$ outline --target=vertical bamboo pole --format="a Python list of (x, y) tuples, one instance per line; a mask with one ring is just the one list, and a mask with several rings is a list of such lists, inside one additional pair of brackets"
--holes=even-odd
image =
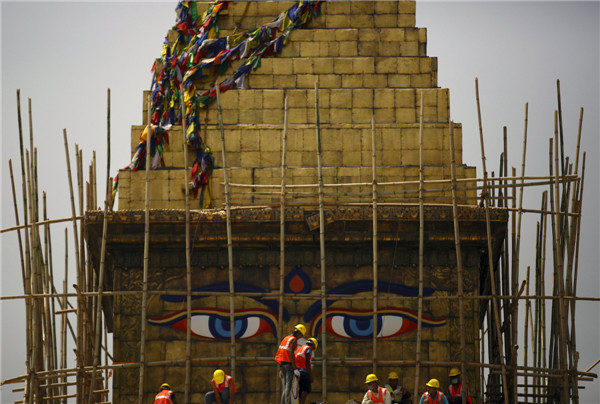
[(418, 388), (420, 384), (420, 357), (421, 343), (422, 323), (423, 301), (423, 282), (424, 272), (423, 268), (424, 230), (424, 209), (423, 192), (424, 182), (423, 159), (423, 126), (424, 104), (424, 93), (421, 91), (420, 104), (420, 119), (419, 136), (420, 140), (419, 159), (419, 265), (418, 296), (418, 313), (417, 330), (416, 353), (416, 363), (414, 387), (414, 402), (418, 402)]
[[(528, 340), (529, 336), (528, 333), (529, 315), (531, 308), (530, 298), (526, 298), (525, 305), (526, 309), (525, 311), (524, 334), (523, 338), (524, 344), (524, 349), (523, 353), (524, 361), (524, 367), (528, 367)], [(524, 380), (524, 392), (525, 394), (524, 399), (526, 403), (529, 402), (529, 395), (528, 397), (529, 389), (529, 379), (525, 371)], [(530, 274), (530, 268), (528, 265), (526, 273), (526, 283), (527, 287), (526, 291), (526, 295), (529, 296)]]
[[(563, 133), (562, 112), (561, 99), (560, 84), (560, 80), (557, 79), (557, 107), (559, 136), (560, 140), (561, 164), (561, 169), (560, 173), (564, 176), (566, 169), (564, 153), (564, 142)], [(557, 202), (558, 204), (558, 199)]]
[[(277, 340), (281, 341), (283, 337), (283, 314), (284, 292), (285, 262), (285, 208), (287, 155), (287, 142), (288, 120), (288, 98), (286, 94), (284, 101), (284, 127), (282, 139), (281, 175), (280, 217), (280, 261), (279, 284), (279, 300), (278, 315)], [(281, 385), (280, 383), (276, 383), (276, 397), (279, 397), (281, 393), (280, 391)]]
[(77, 305), (77, 342), (76, 346), (77, 352), (76, 356), (77, 364), (77, 402), (83, 402), (83, 388), (84, 378), (83, 365), (84, 367), (83, 359), (81, 354), (83, 342), (84, 313), (85, 307), (82, 294), (81, 285), (83, 285), (82, 273), (80, 269), (80, 263), (78, 239), (78, 234), (74, 195), (70, 161), (68, 148), (67, 133), (66, 129), (63, 129), (63, 134), (66, 158), (70, 196), (70, 200), (71, 208), (74, 239), (75, 257), (77, 280)]
[[(56, 345), (55, 347), (54, 312), (54, 300), (49, 296), (44, 298), (43, 304), (45, 328), (44, 330), (46, 357), (47, 362), (46, 367), (47, 370), (55, 370), (55, 353)], [(51, 276), (50, 272), (51, 258), (51, 244), (49, 223), (43, 226), (44, 238), (44, 247), (42, 271), (42, 279), (43, 293), (47, 295), (53, 292), (51, 285)], [(47, 202), (46, 193), (44, 190), (42, 199), (43, 207), (43, 221), (47, 220)], [(59, 395), (55, 387), (47, 391), (47, 394), (53, 395)], [(53, 384), (57, 383), (57, 379), (50, 379), (48, 384)]]
[[(517, 365), (518, 350), (519, 346), (516, 344), (513, 346), (511, 363), (512, 371), (512, 382), (513, 386), (512, 393), (512, 402), (514, 403), (518, 403), (517, 380), (517, 373), (516, 369)], [(506, 394), (504, 394), (505, 398), (505, 403), (506, 401)]]
[[(547, 214), (542, 214), (541, 227), (541, 238), (540, 242), (541, 248), (540, 273), (539, 281), (540, 311), (539, 317), (540, 319), (539, 354), (539, 358), (538, 367), (546, 367), (546, 330), (545, 326), (546, 320), (545, 282), (546, 239), (547, 229)], [(544, 213), (547, 209), (547, 198), (548, 192), (544, 191), (542, 195), (542, 210)], [(547, 386), (547, 379), (543, 378), (539, 383), (543, 386)], [(540, 388), (540, 393), (546, 389)]]
[[(28, 218), (26, 180), (23, 133), (20, 100), (20, 90), (17, 88), (17, 110), (20, 152), (20, 160), (22, 180), (22, 193), (23, 215), (23, 222), (25, 226), (29, 223)], [(30, 297), (25, 300), (26, 310), (26, 322), (27, 326), (26, 339), (27, 355), (26, 364), (28, 376), (32, 366), (32, 354), (33, 344), (30, 327), (32, 320), (32, 311), (33, 299)], [(28, 230), (25, 228), (24, 233), (25, 262), (24, 291), (25, 294), (31, 294), (30, 277), (31, 267), (29, 243), (30, 245)], [(32, 389), (31, 378), (28, 377), (25, 385), (24, 402), (31, 403), (33, 398), (31, 393)]]
[(149, 182), (151, 159), (151, 147), (153, 134), (153, 130), (151, 122), (151, 98), (149, 94), (147, 98), (148, 113), (147, 132), (145, 160), (145, 194), (144, 198), (145, 204), (145, 222), (144, 245), (143, 269), (141, 315), (140, 360), (138, 399), (138, 404), (142, 404), (144, 400), (145, 364), (145, 358), (146, 348), (145, 344), (146, 336), (146, 326), (148, 287), (149, 255), (150, 227), (149, 208)]
[(319, 112), (318, 82), (316, 80), (314, 85), (315, 91), (315, 97), (316, 137), (317, 149), (318, 171), (319, 212), (319, 225), (320, 247), (321, 281), (321, 326), (322, 364), (322, 401), (327, 403), (327, 352), (326, 347), (327, 337), (326, 323), (327, 319), (326, 314), (326, 272), (325, 249), (325, 231), (324, 208), (324, 190), (322, 168), (321, 143)]
[[(33, 343), (32, 346), (32, 391), (36, 401), (40, 399), (40, 394), (39, 381), (37, 378), (37, 372), (43, 370), (43, 354), (41, 324), (40, 302), (39, 299), (33, 299), (32, 306), (32, 312), (31, 335)], [(28, 207), (31, 220), (31, 225), (28, 229), (32, 252), (30, 257), (31, 261), (31, 292), (34, 294), (41, 293), (38, 289), (38, 259), (37, 240), (35, 234), (37, 229), (35, 225), (36, 221), (34, 211), (34, 204), (32, 171), (32, 165), (28, 150), (26, 150), (27, 191), (29, 204)]]
[[(566, 293), (571, 296), (575, 296), (575, 285), (573, 273), (577, 270), (573, 268), (575, 257), (575, 249), (578, 244), (579, 228), (581, 216), (571, 217), (569, 233), (570, 242), (568, 248), (568, 258), (566, 280)], [(574, 298), (567, 303), (570, 307), (571, 321), (570, 350), (572, 356), (576, 345), (575, 308), (576, 302)], [(577, 175), (578, 173), (581, 133), (582, 131), (583, 107), (580, 111), (574, 168), (574, 174)], [(571, 206), (572, 212), (581, 214), (581, 200), (579, 197), (579, 191), (583, 186), (583, 178), (574, 190), (572, 197)], [(574, 402), (578, 402), (578, 382), (576, 374), (572, 374), (571, 378), (571, 382), (573, 386), (574, 398)]]
[[(100, 266), (98, 273), (97, 295), (95, 326), (95, 335), (93, 364), (91, 378), (89, 395), (88, 396), (88, 404), (93, 404), (94, 397), (95, 383), (97, 375), (97, 366), (101, 363), (100, 350), (102, 342), (101, 336), (102, 312), (103, 285), (105, 266), (106, 244), (108, 221), (108, 212), (110, 204), (110, 196), (111, 192), (109, 184), (110, 164), (110, 157), (111, 153), (110, 146), (110, 89), (108, 89), (107, 98), (107, 163), (106, 182), (103, 221), (102, 239), (100, 257)], [(94, 153), (94, 178), (93, 182), (95, 185), (95, 172), (96, 162)], [(97, 187), (93, 185), (94, 193)], [(94, 203), (96, 198), (94, 195)], [(96, 203), (92, 206), (96, 207)]]
[(216, 87), (216, 93), (218, 113), (222, 152), (223, 170), (225, 186), (226, 211), (227, 225), (227, 239), (229, 274), (229, 289), (230, 311), (231, 350), (231, 370), (233, 379), (235, 380), (236, 354), (235, 329), (234, 291), (233, 268), (232, 230), (230, 203), (230, 195), (228, 175), (228, 168), (226, 160), (226, 153), (221, 105), (220, 98), (220, 86), (217, 82)]
[(555, 242), (557, 246), (556, 251), (556, 265), (558, 276), (557, 282), (558, 286), (558, 295), (559, 299), (558, 303), (559, 313), (559, 338), (560, 336), (559, 347), (560, 367), (563, 371), (563, 385), (561, 391), (561, 396), (564, 403), (569, 402), (569, 391), (570, 389), (567, 368), (567, 354), (566, 349), (567, 345), (566, 328), (567, 321), (566, 317), (564, 301), (564, 282), (562, 249), (560, 247), (560, 233), (562, 233), (562, 228), (557, 225), (561, 222), (561, 214), (559, 206), (559, 200), (560, 196), (559, 192), (558, 161), (558, 142), (557, 113), (555, 110), (555, 140), (554, 144), (555, 148), (555, 187), (556, 209), (555, 214), (557, 226), (555, 235)]
[(191, 370), (191, 325), (192, 299), (191, 295), (192, 289), (191, 254), (190, 227), (190, 204), (188, 180), (189, 172), (188, 152), (186, 131), (186, 113), (183, 99), (180, 104), (181, 110), (182, 140), (182, 146), (184, 166), (184, 175), (185, 201), (185, 217), (186, 269), (186, 319), (188, 326), (186, 329), (186, 359), (184, 404), (188, 404), (190, 400)]
[(378, 245), (377, 241), (378, 237), (377, 216), (378, 211), (377, 206), (377, 185), (376, 154), (376, 144), (375, 119), (373, 116), (371, 121), (372, 155), (372, 201), (373, 219), (372, 223), (373, 229), (372, 233), (373, 241), (373, 321), (373, 334), (372, 338), (373, 342), (373, 366), (372, 370), (373, 374), (376, 374), (377, 368), (377, 344), (378, 322)]
[[(67, 341), (66, 337), (67, 323), (67, 313), (63, 312), (61, 315), (61, 342), (60, 344), (61, 348), (60, 355), (61, 359), (60, 368), (61, 370), (66, 368), (67, 354)], [(63, 287), (62, 308), (67, 309), (67, 298), (66, 294), (68, 290), (68, 229), (65, 227), (65, 273), (63, 281)], [(65, 373), (62, 373), (61, 383), (63, 384), (61, 391), (61, 395), (66, 395), (67, 391), (67, 385), (66, 387), (67, 378)], [(66, 404), (66, 397), (60, 400), (64, 404)]]
[[(505, 388), (508, 386), (506, 374), (506, 370), (504, 356), (502, 349), (503, 344), (500, 323), (500, 318), (496, 294), (495, 275), (493, 257), (492, 239), (490, 219), (489, 208), (489, 196), (487, 193), (487, 176), (484, 147), (482, 124), (479, 98), (478, 81), (477, 77), (475, 81), (476, 87), (476, 91), (477, 107), (479, 127), (481, 150), (483, 174), (484, 188), (486, 224), (487, 233), (488, 255), (488, 264), (489, 268), (492, 297), (493, 312), (496, 328), (496, 334), (500, 355), (500, 362), (502, 373), (502, 383)], [(504, 403), (508, 404), (508, 395), (503, 393), (504, 399)]]
[[(513, 293), (515, 293), (518, 287), (519, 281), (520, 248), (521, 235), (522, 211), (525, 169), (526, 157), (527, 134), (528, 124), (528, 103), (525, 103), (525, 112), (522, 153), (521, 172), (521, 176), (519, 192), (519, 197), (517, 219), (516, 237), (513, 264), (512, 277)], [(511, 322), (512, 326), (512, 340), (515, 344), (518, 340), (518, 310), (513, 310), (512, 315), (514, 316)]]
[[(464, 377), (466, 376), (466, 351), (464, 316), (464, 302), (463, 279), (462, 254), (461, 249), (459, 224), (458, 215), (458, 208), (456, 190), (457, 186), (456, 179), (455, 148), (454, 141), (453, 122), (449, 121), (450, 144), (451, 158), (452, 199), (453, 209), (453, 215), (454, 233), (456, 257), (457, 269), (457, 287), (459, 307), (459, 329), (463, 330), (460, 334), (460, 346), (461, 368), (461, 373), (463, 376), (463, 383), (465, 383)], [(461, 389), (462, 401), (465, 404), (467, 399), (466, 395), (467, 389)]]

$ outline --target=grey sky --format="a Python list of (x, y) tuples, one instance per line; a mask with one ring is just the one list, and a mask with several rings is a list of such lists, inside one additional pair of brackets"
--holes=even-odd
[[(474, 79), (478, 76), (488, 170), (497, 172), (499, 155), (502, 148), (502, 126), (508, 126), (510, 164), (520, 172), (524, 109), (525, 102), (529, 102), (529, 130), (526, 174), (547, 176), (548, 138), (553, 136), (553, 114), (556, 107), (556, 79), (560, 79), (567, 154), (574, 158), (579, 108), (585, 108), (581, 151), (587, 151), (586, 177), (578, 294), (582, 296), (599, 296), (599, 271), (598, 156), (600, 72), (600, 2), (417, 2), (417, 26), (428, 29), (428, 55), (438, 57), (438, 86), (450, 89), (452, 119), (463, 124), (464, 163), (478, 167), (479, 175), (481, 164), (475, 98)], [(25, 135), (28, 139), (27, 99), (32, 98), (35, 145), (38, 149), (40, 187), (47, 192), (50, 218), (70, 216), (62, 128), (68, 129), (71, 156), (75, 142), (83, 149), (85, 167), (92, 159), (92, 150), (96, 150), (101, 190), (106, 158), (106, 90), (111, 87), (112, 107), (112, 175), (128, 163), (130, 156), (130, 125), (141, 124), (142, 91), (149, 88), (151, 63), (159, 55), (165, 34), (175, 21), (175, 2), (63, 2), (11, 2), (1, 1), (2, 54), (2, 156), (0, 168), (2, 187), (1, 228), (15, 225), (7, 161), (12, 158), (17, 184), (20, 190), (20, 172), (15, 89), (21, 88), (21, 104)], [(24, 374), (24, 328), (22, 302), (2, 301), (0, 380)], [(577, 345), (581, 354), (580, 369), (584, 370), (600, 357), (600, 312), (598, 303), (577, 303)], [(15, 234), (2, 234), (1, 238), (1, 292), (3, 296), (21, 294), (22, 288)], [(65, 224), (53, 227), (54, 262), (57, 268), (62, 267), (62, 242)], [(586, 383), (581, 395), (583, 404), (600, 403), (600, 382)], [(525, 192), (525, 206), (538, 209), (541, 189)], [(4, 386), (0, 392), (0, 403), (11, 402), (19, 396), (10, 392), (13, 386)], [(533, 251), (534, 239), (523, 237), (521, 251)], [(521, 267), (533, 266), (533, 255), (522, 254)], [(523, 226), (535, 226), (535, 222), (525, 222)]]

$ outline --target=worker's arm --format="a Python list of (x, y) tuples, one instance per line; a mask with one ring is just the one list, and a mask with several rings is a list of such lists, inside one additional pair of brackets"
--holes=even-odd
[(447, 397), (444, 395), (442, 398), (443, 404), (449, 404)]
[(386, 389), (384, 395), (384, 404), (392, 404), (391, 394), (389, 390)]
[(297, 346), (297, 341), (294, 339), (291, 344), (290, 346), (290, 350), (289, 355), (291, 364), (294, 370), (297, 370), (295, 358), (295, 353)]
[(215, 383), (211, 383), (212, 389), (214, 393), (216, 402), (218, 404), (222, 404), (220, 393), (218, 389), (217, 388)]
[(234, 385), (232, 386), (231, 386), (229, 390), (230, 390), (230, 395), (229, 404), (234, 404), (235, 402), (235, 385)]
[(313, 376), (311, 366), (311, 357), (310, 359), (311, 353), (309, 352), (307, 352), (306, 357), (306, 364), (309, 377), (311, 384), (313, 381)]
[(424, 402), (424, 395), (421, 395), (421, 397), (419, 403), (419, 404), (423, 404)]
[(365, 394), (365, 395), (361, 403), (361, 404), (365, 404), (369, 401), (369, 397), (368, 395), (369, 391), (368, 390)]

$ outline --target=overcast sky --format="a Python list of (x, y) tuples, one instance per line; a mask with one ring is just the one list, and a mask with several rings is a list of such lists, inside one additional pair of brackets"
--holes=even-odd
[[(529, 102), (529, 118), (526, 175), (548, 175), (548, 138), (553, 136), (553, 112), (557, 108), (556, 80), (560, 78), (566, 152), (574, 161), (579, 109), (585, 107), (581, 151), (587, 151), (586, 176), (578, 290), (580, 296), (599, 296), (599, 234), (598, 193), (600, 178), (598, 164), (599, 146), (600, 2), (417, 2), (417, 26), (428, 29), (428, 55), (438, 57), (438, 86), (450, 89), (452, 119), (463, 124), (464, 163), (476, 166), (481, 176), (481, 164), (474, 82), (478, 76), (488, 170), (497, 170), (502, 141), (502, 126), (508, 127), (509, 165), (520, 171), (525, 102)], [(111, 88), (112, 175), (128, 163), (130, 156), (130, 126), (142, 124), (142, 91), (149, 88), (151, 65), (160, 52), (165, 34), (175, 21), (175, 2), (13, 2), (1, 1), (2, 137), (0, 175), (2, 186), (1, 228), (15, 225), (7, 160), (12, 159), (18, 188), (20, 190), (20, 171), (15, 90), (21, 89), (21, 104), (25, 135), (28, 136), (27, 100), (32, 99), (34, 139), (38, 151), (40, 188), (47, 192), (49, 216), (55, 219), (70, 216), (62, 129), (67, 129), (72, 157), (75, 142), (84, 151), (84, 166), (88, 165), (95, 149), (99, 168), (99, 180), (103, 179), (106, 156), (106, 91)], [(2, 301), (0, 380), (24, 374), (25, 345), (22, 301)], [(600, 308), (598, 303), (579, 302), (577, 306), (577, 347), (581, 354), (579, 369), (583, 371), (600, 357)], [(22, 285), (15, 233), (1, 235), (1, 292), (2, 296), (22, 294)], [(600, 382), (584, 383), (581, 404), (600, 403)], [(539, 208), (541, 189), (526, 189), (525, 207), (535, 209)], [(10, 393), (15, 384), (0, 390), (0, 403), (12, 402), (21, 395)], [(54, 225), (53, 244), (58, 245), (64, 236), (65, 225)], [(521, 252), (534, 251), (534, 240), (524, 235)], [(533, 255), (521, 254), (521, 268), (534, 265)], [(62, 252), (55, 253), (55, 267), (61, 266)], [(527, 221), (523, 223), (531, 229), (535, 222)]]

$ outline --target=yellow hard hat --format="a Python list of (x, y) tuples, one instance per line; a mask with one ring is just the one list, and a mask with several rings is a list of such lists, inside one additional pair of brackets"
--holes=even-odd
[(224, 382), (225, 374), (223, 370), (219, 369), (216, 369), (213, 375), (214, 380), (216, 384), (221, 384)]
[(308, 340), (310, 343), (311, 341), (314, 346), (315, 350), (317, 349), (318, 345), (318, 343), (316, 339), (314, 338), (308, 338)]
[(461, 372), (458, 368), (454, 367), (450, 369), (449, 376), (450, 377), (457, 376), (461, 374)]
[(306, 329), (304, 325), (302, 324), (298, 324), (295, 326), (295, 330), (298, 330), (302, 335), (303, 337), (306, 333)]
[(392, 372), (389, 373), (388, 378), (389, 379), (399, 379), (399, 377), (397, 373), (392, 371)]
[(374, 374), (370, 374), (366, 376), (366, 379), (365, 384), (370, 383), (374, 381), (378, 381), (378, 379), (376, 375)]
[(432, 379), (425, 385), (434, 388), (439, 388), (439, 381), (436, 379)]
[(165, 388), (169, 389), (170, 390), (171, 390), (171, 386), (167, 383), (164, 383), (160, 386), (161, 390)]

